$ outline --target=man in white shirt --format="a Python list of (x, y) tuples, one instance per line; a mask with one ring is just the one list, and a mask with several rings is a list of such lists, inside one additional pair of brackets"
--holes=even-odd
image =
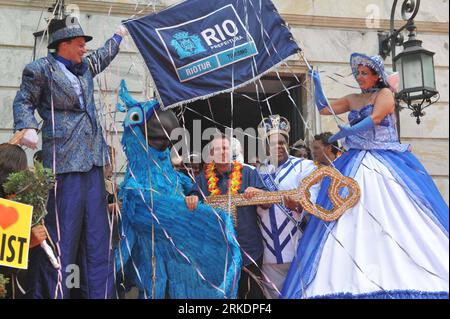
[[(263, 236), (264, 248), (263, 260), (264, 292), (268, 299), (277, 299), (282, 288), (291, 263), (295, 255), (298, 242), (302, 235), (305, 222), (304, 215), (302, 211), (293, 200), (286, 198), (285, 205), (272, 205), (267, 211), (258, 207), (258, 212), (261, 231)], [(260, 175), (265, 185), (269, 191), (286, 190), (292, 190), (298, 188), (302, 180), (317, 168), (313, 161), (288, 155), (290, 125), (286, 118), (277, 115), (273, 115), (261, 122), (258, 129), (261, 136), (266, 139), (266, 145), (268, 149), (269, 160), (260, 167)], [(315, 185), (311, 190), (311, 199), (314, 203), (317, 196), (319, 186)], [(292, 210), (285, 206), (289, 206)]]

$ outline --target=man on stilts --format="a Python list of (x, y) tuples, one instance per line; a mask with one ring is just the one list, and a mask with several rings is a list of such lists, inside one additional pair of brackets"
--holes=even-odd
[(36, 148), (38, 123), (34, 115), (36, 109), (43, 120), (42, 130), (44, 167), (52, 168), (57, 175), (57, 182), (54, 190), (50, 191), (45, 223), (62, 267), (58, 270), (53, 267), (42, 248), (38, 247), (32, 250), (30, 257), (30, 269), (26, 298), (71, 298), (71, 288), (66, 282), (76, 284), (78, 278), (67, 279), (69, 275), (74, 276), (80, 275), (80, 298), (111, 298), (113, 291), (113, 267), (114, 255), (110, 249), (110, 232), (107, 213), (107, 204), (103, 173), (103, 167), (109, 163), (108, 148), (104, 139), (94, 100), (94, 87), (93, 78), (105, 69), (117, 55), (122, 38), (126, 33), (125, 28), (120, 27), (117, 33), (105, 43), (103, 47), (84, 57), (87, 51), (85, 45), (93, 37), (85, 35), (77, 19), (70, 16), (64, 19), (51, 19), (48, 30), (49, 36), (48, 48), (55, 51), (25, 67), (20, 88), (15, 98), (13, 106), (15, 133), (20, 136), (22, 145)]

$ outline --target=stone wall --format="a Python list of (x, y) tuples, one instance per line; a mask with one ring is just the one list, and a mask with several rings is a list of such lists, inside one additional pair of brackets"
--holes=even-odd
[[(349, 57), (352, 52), (361, 52), (371, 55), (378, 54), (378, 30), (387, 31), (392, 1), (352, 1), (348, 0), (330, 1), (281, 1), (276, 1), (280, 12), (286, 14), (292, 20), (291, 27), (296, 38), (302, 46), (309, 61), (327, 74), (337, 73), (347, 77), (342, 80), (346, 85), (356, 86), (348, 64)], [(427, 49), (436, 53), (434, 57), (437, 88), (440, 93), (440, 101), (426, 109), (426, 116), (422, 118), (422, 123), (418, 126), (408, 110), (403, 110), (400, 114), (401, 136), (402, 142), (412, 144), (414, 152), (432, 176), (448, 204), (449, 196), (449, 126), (448, 122), (449, 110), (449, 60), (448, 1), (422, 1), (420, 10), (415, 20), (418, 28), (418, 38), (423, 41), (423, 46)], [(358, 91), (337, 83), (331, 79), (322, 77), (325, 91), (331, 100), (341, 97), (346, 94)], [(336, 131), (337, 127), (332, 117), (321, 117), (321, 131)], [(293, 13), (303, 16), (310, 16), (309, 26), (293, 17)], [(379, 14), (381, 20), (378, 25), (372, 18), (374, 11)], [(400, 11), (401, 1), (399, 1), (396, 18), (400, 20)], [(387, 69), (391, 69), (391, 58), (385, 61)], [(398, 46), (397, 53), (403, 49)], [(402, 24), (399, 20), (396, 25)]]
[[(348, 62), (349, 56), (352, 52), (361, 52), (373, 55), (378, 53), (378, 30), (387, 30), (392, 1), (376, 0), (275, 0), (275, 4), (288, 23), (295, 37), (304, 51), (306, 58), (314, 65), (329, 74), (337, 73), (346, 77), (339, 81), (352, 86), (357, 85), (350, 74)], [(449, 65), (448, 0), (429, 0), (422, 2), (416, 21), (418, 28), (418, 38), (423, 40), (423, 46), (436, 53), (434, 61), (436, 74), (437, 86), (441, 96), (439, 102), (427, 109), (421, 125), (417, 125), (407, 110), (402, 111), (400, 117), (402, 142), (413, 144), (413, 150), (433, 177), (448, 203), (449, 175), (449, 126), (448, 122), (449, 104), (448, 87)], [(12, 119), (11, 104), (21, 80), (21, 72), (24, 66), (31, 61), (34, 41), (32, 33), (43, 28), (45, 21), (41, 16), (46, 17), (48, 13), (42, 9), (50, 6), (55, 1), (29, 0), (0, 0), (0, 112), (0, 142), (4, 142), (11, 136)], [(122, 19), (127, 18), (138, 12), (149, 13), (177, 2), (173, 0), (138, 1), (132, 0), (73, 0), (71, 4), (76, 4), (80, 10), (80, 19), (86, 33), (93, 35), (95, 39), (87, 44), (89, 49), (95, 49), (111, 36)], [(107, 71), (97, 78), (97, 98), (98, 104), (103, 103), (102, 109), (112, 112), (115, 108), (116, 100), (115, 90), (121, 78), (125, 78), (131, 91), (136, 98), (144, 100), (151, 94), (151, 90), (146, 69), (131, 40), (126, 40), (118, 57)], [(325, 92), (331, 100), (338, 98), (348, 93), (358, 91), (324, 77)], [(317, 131), (336, 131), (336, 126), (332, 118), (323, 117), (314, 125)], [(104, 116), (106, 128), (114, 129), (111, 124), (123, 118), (120, 114), (109, 113)], [(305, 73), (305, 68), (302, 61), (290, 61), (291, 68), (297, 73)], [(309, 114), (310, 120), (314, 122), (314, 108), (306, 94), (307, 107), (305, 111)], [(396, 25), (402, 24), (399, 13), (402, 1), (399, 1)], [(45, 49), (41, 44), (38, 56), (45, 54)], [(114, 145), (119, 145), (118, 137), (113, 134)], [(387, 68), (391, 68), (391, 62), (389, 57), (386, 61)], [(120, 167), (124, 162), (123, 156), (120, 156)], [(119, 123), (116, 128), (120, 134), (121, 128)]]

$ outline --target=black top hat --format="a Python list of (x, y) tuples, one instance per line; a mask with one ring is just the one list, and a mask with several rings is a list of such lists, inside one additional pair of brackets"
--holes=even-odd
[(78, 18), (69, 16), (64, 19), (52, 19), (49, 24), (48, 28), (49, 36), (49, 40), (48, 49), (56, 49), (59, 43), (65, 41), (78, 37), (84, 37), (87, 43), (94, 38), (85, 34), (79, 23)]

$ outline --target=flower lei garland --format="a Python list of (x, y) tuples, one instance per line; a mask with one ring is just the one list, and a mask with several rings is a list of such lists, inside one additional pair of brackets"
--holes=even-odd
[[(230, 178), (228, 182), (228, 190), (227, 194), (237, 195), (241, 187), (242, 181), (242, 169), (243, 167), (241, 163), (234, 161), (232, 164), (232, 171), (230, 175)], [(207, 165), (205, 172), (208, 185), (208, 190), (211, 196), (221, 195), (221, 190), (217, 186), (218, 178), (215, 172), (215, 163), (211, 163)]]

